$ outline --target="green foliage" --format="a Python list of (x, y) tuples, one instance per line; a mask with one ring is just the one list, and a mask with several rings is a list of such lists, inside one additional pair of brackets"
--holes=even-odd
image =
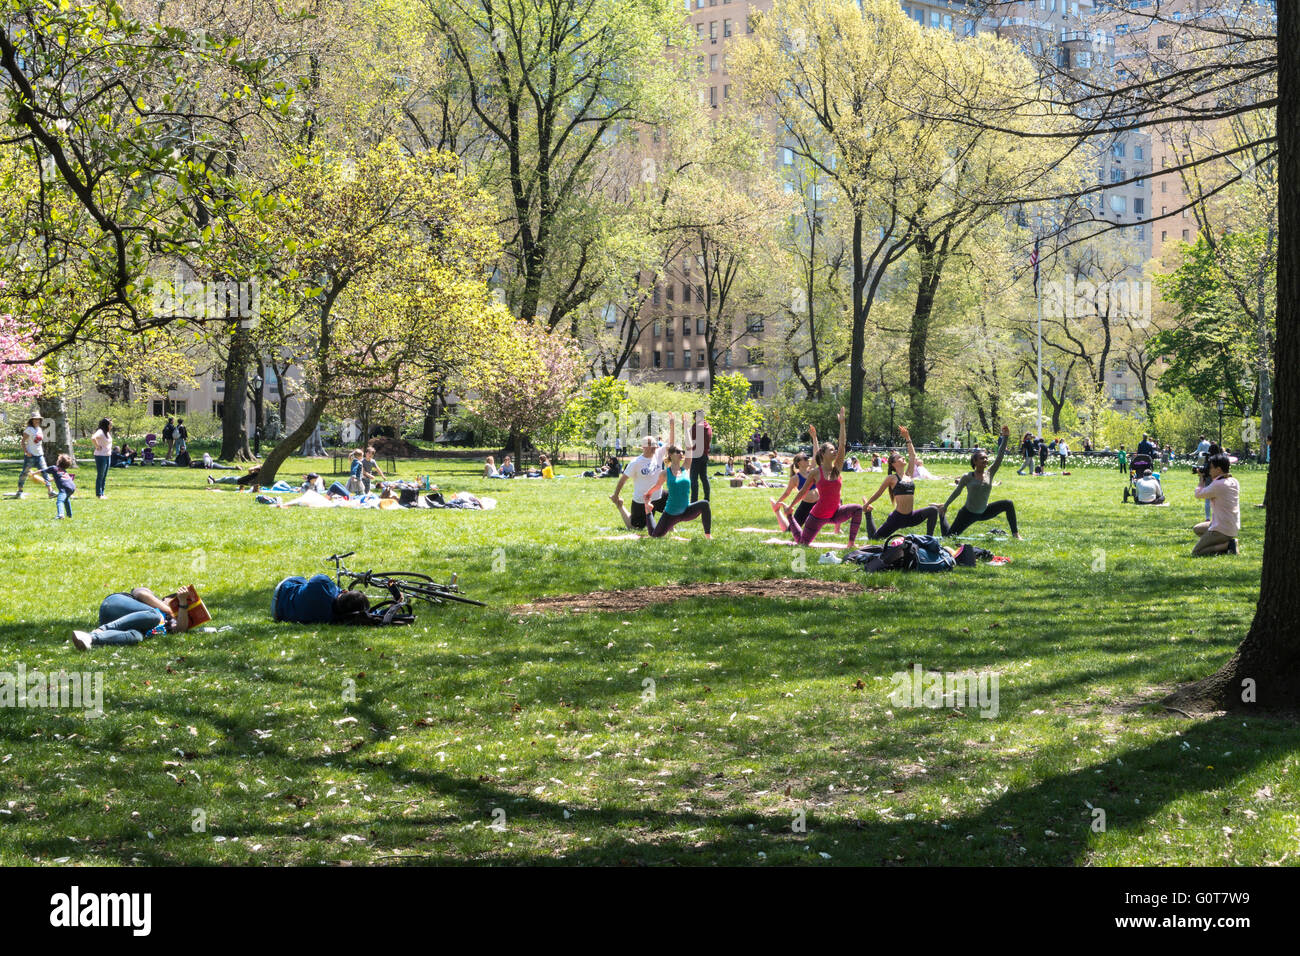
[(708, 417), (716, 439), (725, 454), (732, 456), (739, 454), (753, 431), (763, 420), (763, 413), (757, 404), (749, 397), (750, 383), (745, 376), (737, 373), (715, 376), (710, 396)]
[(1191, 451), (1199, 441), (1200, 435), (1217, 436), (1217, 408), (1197, 400), (1191, 391), (1185, 387), (1168, 390), (1160, 390), (1153, 395), (1148, 410), (1151, 420), (1151, 431), (1162, 444), (1168, 443), (1177, 454)]

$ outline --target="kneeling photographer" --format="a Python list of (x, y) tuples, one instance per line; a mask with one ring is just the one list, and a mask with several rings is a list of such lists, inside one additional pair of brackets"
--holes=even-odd
[(1193, 549), (1194, 556), (1224, 553), (1238, 554), (1237, 538), (1240, 532), (1239, 483), (1229, 474), (1230, 462), (1227, 455), (1220, 452), (1209, 457), (1201, 478), (1201, 483), (1195, 490), (1196, 497), (1207, 501), (1210, 509), (1210, 519), (1197, 524), (1193, 528), (1199, 539)]

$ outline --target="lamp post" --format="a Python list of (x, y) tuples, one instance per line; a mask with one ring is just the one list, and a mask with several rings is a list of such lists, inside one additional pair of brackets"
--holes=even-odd
[(1221, 451), (1222, 449), (1222, 425), (1224, 405), (1224, 399), (1221, 395), (1217, 400), (1218, 422), (1218, 444)]
[(254, 456), (260, 458), (260, 441), (262, 433), (262, 401), (264, 380), (260, 374), (255, 374), (251, 384), (254, 390), (255, 422), (254, 431)]
[(892, 442), (895, 430), (894, 427), (896, 400), (892, 396), (889, 403), (891, 416), (890, 423), (889, 435), (887, 439), (887, 443)]

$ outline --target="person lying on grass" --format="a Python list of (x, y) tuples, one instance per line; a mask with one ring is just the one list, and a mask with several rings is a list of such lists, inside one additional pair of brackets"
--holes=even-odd
[(327, 574), (317, 574), (308, 579), (301, 576), (291, 576), (284, 579), (275, 587), (272, 600), (272, 615), (274, 620), (308, 624), (315, 623), (341, 623), (369, 609), (369, 599), (363, 592), (341, 589)]
[(139, 644), (150, 637), (165, 633), (170, 634), (182, 633), (189, 629), (189, 617), (184, 601), (177, 601), (178, 609), (174, 612), (167, 602), (182, 593), (188, 593), (188, 588), (183, 586), (161, 599), (147, 587), (138, 587), (128, 592), (112, 593), (102, 601), (99, 610), (99, 626), (93, 631), (74, 630), (73, 641), (78, 650), (87, 650), (92, 646), (114, 646)]

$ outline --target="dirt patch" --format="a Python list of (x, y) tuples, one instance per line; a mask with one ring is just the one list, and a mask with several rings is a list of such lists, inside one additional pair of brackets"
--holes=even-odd
[(808, 579), (778, 579), (772, 580), (717, 582), (686, 585), (666, 585), (543, 597), (532, 603), (516, 606), (512, 613), (527, 614), (554, 611), (635, 611), (652, 605), (690, 598), (732, 597), (737, 598), (778, 598), (798, 600), (855, 595), (871, 591), (894, 591), (894, 587), (866, 588), (855, 582)]

